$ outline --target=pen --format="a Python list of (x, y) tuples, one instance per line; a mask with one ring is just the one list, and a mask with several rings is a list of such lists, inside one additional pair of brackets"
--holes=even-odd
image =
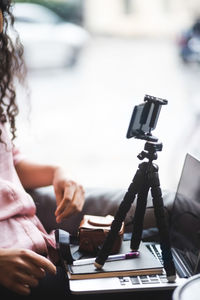
[[(106, 262), (112, 261), (123, 260), (129, 259), (136, 258), (139, 256), (139, 251), (133, 251), (131, 252), (130, 252), (126, 254), (119, 254), (107, 256), (109, 257), (106, 259)], [(83, 265), (92, 264), (94, 263), (96, 258), (89, 258), (87, 259), (82, 259), (74, 261), (73, 260), (73, 265), (75, 266), (79, 266)]]

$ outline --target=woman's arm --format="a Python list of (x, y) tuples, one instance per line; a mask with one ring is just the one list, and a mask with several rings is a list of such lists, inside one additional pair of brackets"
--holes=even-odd
[(26, 160), (21, 161), (15, 165), (16, 170), (22, 184), (25, 189), (32, 189), (45, 186), (52, 185), (53, 183), (53, 179), (56, 171), (59, 167), (57, 166), (45, 165), (33, 163)]
[(37, 164), (24, 160), (22, 160), (15, 165), (16, 170), (21, 182), (25, 189), (31, 189), (44, 186), (53, 185), (56, 197), (57, 207), (55, 212), (56, 220), (58, 223), (64, 218), (68, 217), (73, 214), (81, 211), (84, 204), (84, 191), (83, 186), (68, 178), (62, 168), (55, 166)]

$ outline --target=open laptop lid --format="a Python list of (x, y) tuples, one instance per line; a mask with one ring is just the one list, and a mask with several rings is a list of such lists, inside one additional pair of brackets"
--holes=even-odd
[(190, 154), (186, 154), (184, 163), (175, 198), (174, 205), (172, 212), (170, 234), (171, 239), (172, 247), (181, 250), (186, 256), (189, 260), (191, 264), (191, 268), (193, 273), (199, 273), (200, 271), (199, 255), (200, 249), (200, 161), (195, 158)]

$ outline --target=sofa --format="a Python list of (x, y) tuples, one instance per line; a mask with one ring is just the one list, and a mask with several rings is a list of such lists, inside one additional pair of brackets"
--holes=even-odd
[[(85, 195), (85, 203), (82, 211), (76, 215), (72, 216), (59, 224), (56, 223), (54, 213), (56, 206), (56, 202), (53, 187), (49, 185), (49, 187), (40, 188), (33, 190), (28, 190), (28, 192), (32, 197), (35, 202), (37, 210), (37, 214), (48, 233), (49, 232), (54, 229), (59, 228), (69, 232), (69, 233), (76, 236), (80, 222), (84, 214), (88, 214), (104, 216), (109, 214), (114, 216), (120, 204), (124, 197), (126, 190), (120, 189), (87, 188)], [(159, 241), (159, 236), (155, 220), (151, 196), (149, 195), (147, 200), (147, 204), (144, 221), (142, 241)], [(168, 291), (142, 292), (125, 293), (126, 299), (132, 299), (145, 300), (149, 299), (160, 300), (172, 300), (172, 291)], [(162, 193), (164, 204), (164, 212), (168, 221), (170, 221), (170, 214), (173, 204), (175, 194), (171, 191), (163, 190)], [(136, 204), (136, 200), (135, 200), (126, 216), (125, 223), (125, 232), (129, 234), (132, 230), (132, 220), (134, 215)], [(116, 299), (121, 299), (122, 295), (120, 294), (102, 294), (94, 296), (98, 299), (98, 297), (108, 299), (113, 296)], [(95, 299), (93, 295), (85, 295), (84, 299)], [(72, 295), (75, 299), (80, 300), (80, 297)]]
[[(104, 216), (109, 215), (115, 215), (122, 200), (123, 200), (126, 190), (120, 189), (116, 189), (90, 188), (86, 189), (85, 196), (85, 203), (82, 211), (77, 214), (72, 216), (58, 224), (56, 222), (54, 213), (56, 208), (56, 202), (53, 187), (49, 186), (28, 191), (32, 197), (35, 202), (37, 210), (37, 214), (43, 225), (48, 232), (52, 231), (51, 230), (59, 228), (68, 231), (71, 235), (76, 235), (79, 225), (84, 214)], [(151, 195), (148, 195), (147, 204), (145, 214), (143, 227), (145, 238), (147, 231), (152, 232), (151, 228), (156, 228), (156, 224), (154, 214), (154, 208), (152, 203), (152, 199)], [(171, 209), (172, 209), (174, 198), (174, 193), (171, 191), (163, 190), (162, 193), (164, 205), (164, 210), (166, 218), (169, 221)], [(136, 204), (136, 200), (132, 203), (131, 208), (127, 214), (125, 220), (125, 232), (132, 232), (132, 220), (134, 215)]]

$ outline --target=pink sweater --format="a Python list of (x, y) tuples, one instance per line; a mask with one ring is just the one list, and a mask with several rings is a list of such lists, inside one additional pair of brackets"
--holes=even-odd
[(7, 144), (0, 143), (0, 248), (23, 248), (30, 249), (41, 254), (46, 254), (50, 248), (55, 248), (55, 241), (53, 232), (48, 235), (43, 226), (36, 215), (36, 208), (33, 200), (29, 194), (24, 189), (22, 185), (15, 169), (15, 165), (23, 158), (18, 150), (13, 146), (5, 127), (5, 126), (0, 123), (0, 130), (2, 130), (2, 140)]

